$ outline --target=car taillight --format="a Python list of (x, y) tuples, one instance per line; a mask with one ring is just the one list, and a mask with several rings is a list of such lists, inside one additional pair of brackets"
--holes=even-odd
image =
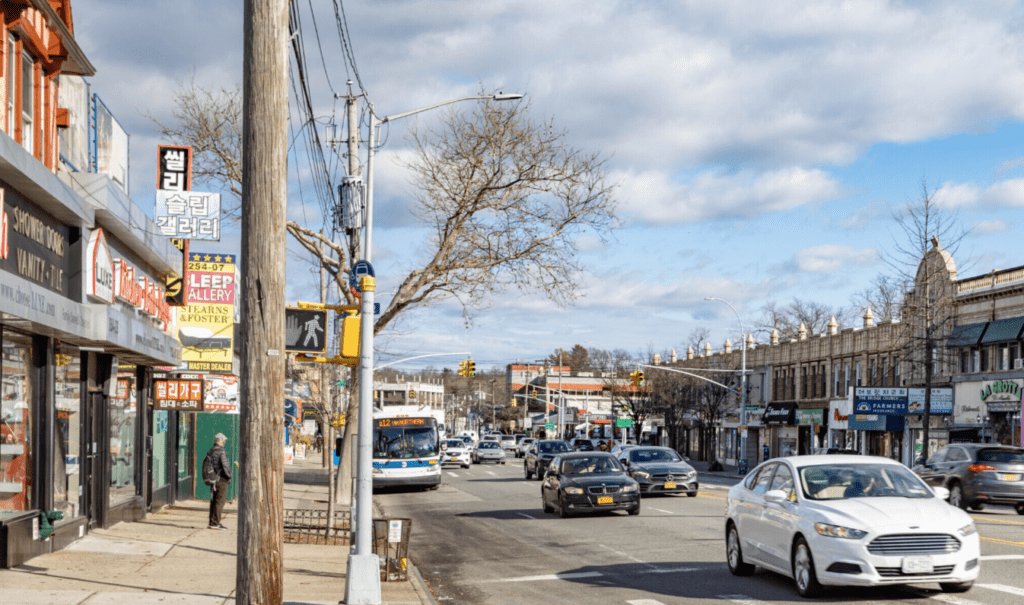
[(973, 464), (969, 466), (969, 470), (974, 473), (979, 473), (985, 471), (994, 471), (998, 470), (997, 468), (992, 466), (981, 464)]

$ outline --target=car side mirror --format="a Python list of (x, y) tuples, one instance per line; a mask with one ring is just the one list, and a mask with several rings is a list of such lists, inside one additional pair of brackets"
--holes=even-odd
[(781, 503), (787, 500), (787, 495), (785, 491), (781, 490), (772, 490), (764, 493), (764, 498), (766, 502), (775, 503)]
[(548, 470), (544, 473), (546, 478), (551, 477), (556, 477), (558, 473), (556, 471), (552, 470)]
[(949, 500), (950, 492), (947, 488), (939, 486), (933, 486), (932, 489), (933, 493), (939, 498), (943, 500), (947, 501)]

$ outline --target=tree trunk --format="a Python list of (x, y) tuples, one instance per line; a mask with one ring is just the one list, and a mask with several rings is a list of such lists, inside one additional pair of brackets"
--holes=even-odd
[(283, 470), (281, 398), (284, 389), (285, 357), (284, 326), (285, 320), (287, 163), (288, 4), (286, 0), (246, 0), (244, 7), (243, 142), (243, 183), (241, 237), (241, 323), (242, 327), (240, 393), (241, 423), (236, 588), (238, 605), (281, 604), (283, 599)]

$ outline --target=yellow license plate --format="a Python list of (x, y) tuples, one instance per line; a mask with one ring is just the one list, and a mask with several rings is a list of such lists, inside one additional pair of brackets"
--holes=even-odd
[(1020, 480), (1020, 475), (1018, 474), (1007, 473), (1000, 476), (1003, 481), (1016, 481)]
[(664, 488), (668, 489), (672, 489), (676, 487), (676, 483), (672, 482), (667, 482), (664, 484)]
[(612, 504), (614, 499), (610, 496), (609, 496), (598, 497), (597, 502), (599, 505), (604, 504)]

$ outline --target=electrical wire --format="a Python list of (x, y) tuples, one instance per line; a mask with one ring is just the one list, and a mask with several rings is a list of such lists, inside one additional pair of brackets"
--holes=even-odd
[(361, 80), (354, 56), (351, 43), (351, 36), (349, 32), (346, 15), (345, 14), (343, 4), (340, 0), (334, 0), (333, 2), (336, 20), (343, 50), (359, 87), (364, 94), (367, 92)]

